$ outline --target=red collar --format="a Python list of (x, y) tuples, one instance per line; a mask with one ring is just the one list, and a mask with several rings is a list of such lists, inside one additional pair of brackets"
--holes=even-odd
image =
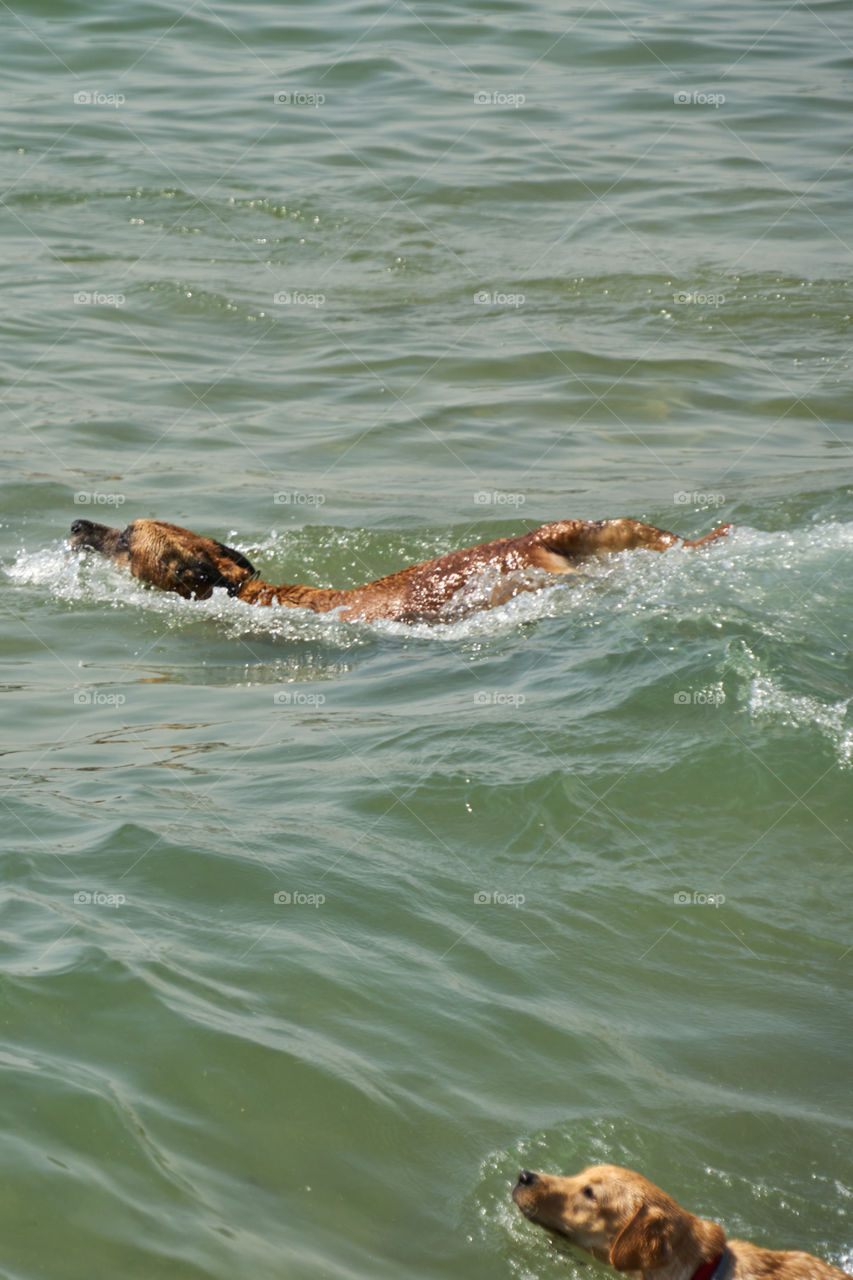
[(725, 1250), (712, 1260), (704, 1262), (694, 1273), (691, 1280), (711, 1280), (723, 1259)]

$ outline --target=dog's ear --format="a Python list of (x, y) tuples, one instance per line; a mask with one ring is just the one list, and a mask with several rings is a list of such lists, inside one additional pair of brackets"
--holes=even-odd
[(225, 587), (230, 595), (237, 595), (240, 589), (245, 583), (258, 576), (258, 572), (250, 561), (243, 554), (228, 546), (217, 541), (211, 540), (213, 547), (221, 554), (213, 556), (213, 566), (209, 573), (209, 585)]
[(609, 1264), (619, 1271), (643, 1271), (662, 1266), (668, 1261), (671, 1255), (672, 1224), (671, 1217), (660, 1208), (642, 1205), (624, 1228), (610, 1249)]

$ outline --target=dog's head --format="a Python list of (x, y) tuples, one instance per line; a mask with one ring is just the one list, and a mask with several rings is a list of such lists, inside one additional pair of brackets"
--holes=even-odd
[(129, 561), (127, 530), (117, 530), (102, 524), (82, 519), (73, 521), (68, 542), (73, 548), (96, 550), (126, 567)]
[(665, 1265), (674, 1258), (712, 1257), (722, 1251), (726, 1238), (719, 1225), (695, 1218), (651, 1182), (633, 1171), (610, 1165), (590, 1166), (575, 1176), (565, 1177), (522, 1171), (512, 1191), (512, 1198), (524, 1216), (553, 1235), (581, 1247), (618, 1270), (645, 1274)]
[(143, 581), (188, 598), (207, 599), (215, 587), (224, 587), (232, 594), (237, 594), (241, 586), (255, 576), (256, 571), (248, 559), (237, 551), (225, 545), (166, 522), (143, 519), (132, 522), (123, 531), (83, 519), (73, 522), (69, 541), (72, 547), (94, 549), (124, 567), (128, 567), (133, 575)]

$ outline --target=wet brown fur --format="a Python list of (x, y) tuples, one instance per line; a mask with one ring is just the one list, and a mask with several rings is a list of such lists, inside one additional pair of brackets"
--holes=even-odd
[(247, 557), (223, 544), (167, 522), (139, 518), (121, 531), (83, 519), (73, 523), (70, 540), (73, 547), (94, 549), (126, 567), (140, 580), (188, 598), (208, 599), (215, 587), (221, 587), (245, 602), (262, 605), (279, 604), (309, 608), (318, 613), (340, 608), (342, 618), (353, 619), (436, 620), (453, 596), (483, 570), (497, 570), (501, 576), (487, 603), (493, 606), (538, 585), (547, 573), (562, 574), (573, 572), (579, 561), (598, 553), (642, 548), (661, 551), (677, 546), (696, 547), (725, 535), (731, 526), (723, 525), (696, 541), (683, 541), (674, 535), (635, 520), (620, 519), (591, 522), (568, 520), (547, 524), (520, 537), (498, 539), (410, 566), (360, 587), (344, 590), (285, 584), (277, 586), (260, 580)]
[(797, 1251), (774, 1251), (741, 1240), (727, 1240), (721, 1225), (689, 1213), (658, 1187), (636, 1172), (613, 1165), (590, 1166), (576, 1176), (564, 1177), (524, 1171), (513, 1189), (512, 1198), (525, 1217), (555, 1236), (588, 1251), (599, 1260), (639, 1280), (690, 1280), (703, 1263), (713, 1261), (727, 1248), (730, 1258), (723, 1272), (724, 1280), (846, 1280), (847, 1274), (812, 1255)]

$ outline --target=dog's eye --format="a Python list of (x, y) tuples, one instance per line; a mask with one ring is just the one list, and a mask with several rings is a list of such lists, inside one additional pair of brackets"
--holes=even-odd
[(587, 1185), (582, 1188), (582, 1195), (587, 1198), (591, 1200), (595, 1200), (595, 1194), (593, 1188), (589, 1185)]

